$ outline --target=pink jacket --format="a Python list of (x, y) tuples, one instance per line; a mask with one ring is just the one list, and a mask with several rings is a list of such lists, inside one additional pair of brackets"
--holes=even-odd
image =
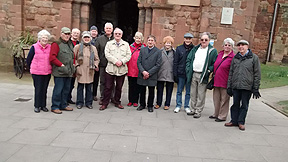
[(137, 61), (139, 56), (140, 50), (141, 48), (147, 46), (144, 44), (136, 44), (134, 41), (134, 43), (130, 45), (130, 48), (132, 55), (129, 61), (127, 62), (128, 70), (127, 76), (134, 77), (138, 77), (139, 70), (137, 66)]
[[(233, 51), (228, 55), (226, 59), (221, 63), (223, 55), (224, 53), (224, 51), (220, 51), (216, 60), (214, 64), (214, 71), (215, 75), (214, 80), (214, 86), (217, 87), (227, 88), (227, 85), (229, 73), (231, 62), (233, 58), (235, 55)], [(221, 64), (217, 70), (215, 74), (215, 71), (216, 69), (220, 63)]]
[(48, 44), (44, 47), (43, 48), (39, 41), (37, 43), (33, 44), (33, 45), (35, 52), (30, 68), (30, 72), (31, 74), (42, 75), (46, 75), (51, 74), (52, 70), (52, 67), (50, 63), (49, 58), (51, 46), (52, 45)]

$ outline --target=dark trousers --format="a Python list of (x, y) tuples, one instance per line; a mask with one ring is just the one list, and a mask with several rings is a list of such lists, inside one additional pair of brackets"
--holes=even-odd
[(70, 90), (71, 81), (71, 77), (54, 77), (54, 87), (52, 97), (52, 104), (51, 108), (52, 110), (59, 109), (63, 109), (67, 107), (67, 97)]
[[(140, 106), (146, 107), (146, 86), (139, 85), (140, 87)], [(154, 95), (155, 87), (156, 86), (148, 86), (149, 93), (148, 96), (148, 107), (153, 107), (154, 98), (155, 94)]]
[(137, 77), (132, 77), (128, 76), (128, 87), (129, 85), (128, 90), (129, 88), (128, 93), (128, 98), (129, 102), (134, 103), (138, 103), (139, 99), (140, 92), (139, 88), (140, 88), (138, 84), (137, 83)]
[[(247, 90), (239, 90), (235, 89), (237, 90), (233, 90), (233, 104), (231, 107), (231, 122), (234, 124), (240, 124), (244, 125), (245, 123), (245, 119), (247, 114), (249, 103), (249, 101), (251, 97), (252, 92)], [(241, 102), (241, 107), (240, 105)]]
[(95, 71), (94, 75), (93, 86), (93, 96), (97, 96), (97, 92), (99, 81), (99, 76), (100, 72), (99, 71)]
[(85, 86), (85, 105), (87, 106), (92, 105), (93, 100), (92, 91), (92, 87), (93, 83), (85, 84), (79, 83), (78, 81), (77, 94), (77, 98), (76, 105), (80, 105), (82, 106), (84, 105), (84, 101), (83, 92)]
[(163, 97), (164, 84), (166, 84), (166, 97), (165, 106), (170, 106), (172, 94), (173, 90), (174, 82), (158, 81), (157, 82), (157, 102), (156, 100), (157, 105), (161, 106), (162, 105)]
[(38, 108), (42, 107), (46, 107), (47, 91), (47, 90), (51, 76), (51, 74), (47, 75), (38, 75), (32, 74), (33, 82), (35, 90), (34, 95), (34, 107)]
[(71, 101), (72, 99), (72, 92), (74, 88), (75, 82), (75, 77), (72, 77), (71, 79), (70, 90), (68, 94), (68, 96), (67, 101)]
[(115, 80), (116, 82), (115, 91), (114, 95), (114, 99), (116, 103), (116, 104), (120, 104), (121, 102), (120, 100), (122, 91), (122, 87), (124, 83), (125, 77), (125, 75), (120, 76), (112, 75), (111, 75), (107, 73), (106, 72), (105, 83), (106, 81), (104, 93), (104, 97), (102, 101), (103, 101), (103, 105), (107, 106), (108, 105), (111, 98), (111, 95), (114, 88)]
[[(100, 100), (103, 100), (104, 96), (104, 92), (106, 84), (106, 70), (105, 72), (106, 67), (99, 67), (99, 71), (100, 85)], [(114, 97), (115, 87), (115, 83), (113, 83), (113, 86), (111, 96), (110, 98), (113, 99)]]

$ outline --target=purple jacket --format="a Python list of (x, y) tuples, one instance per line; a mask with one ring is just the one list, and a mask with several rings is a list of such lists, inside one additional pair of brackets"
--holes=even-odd
[[(214, 64), (214, 74), (215, 74), (214, 78), (214, 86), (217, 87), (227, 88), (227, 84), (229, 73), (231, 62), (233, 58), (235, 55), (233, 51), (228, 55), (226, 59), (221, 63), (223, 55), (224, 53), (224, 51), (220, 51), (216, 60)], [(215, 72), (216, 69), (220, 63), (221, 64), (217, 70), (216, 73)]]

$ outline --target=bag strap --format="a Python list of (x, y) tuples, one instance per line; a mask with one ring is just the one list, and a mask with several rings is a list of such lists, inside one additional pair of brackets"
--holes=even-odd
[(213, 76), (214, 76), (217, 70), (222, 63), (227, 57), (228, 59), (228, 56), (226, 56), (220, 63), (217, 67), (214, 73), (213, 72)]
[(131, 55), (133, 55), (133, 53), (137, 51), (141, 46), (138, 47), (138, 48), (133, 51)]

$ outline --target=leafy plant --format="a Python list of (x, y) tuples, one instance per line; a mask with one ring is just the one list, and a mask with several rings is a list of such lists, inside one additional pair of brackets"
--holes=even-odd
[(12, 52), (13, 56), (18, 57), (20, 57), (21, 56), (23, 52), (23, 48), (29, 48), (29, 46), (34, 45), (32, 44), (36, 43), (36, 39), (34, 37), (31, 33), (26, 31), (27, 32), (22, 32), (20, 36), (21, 37), (16, 38), (13, 42), (15, 42), (11, 45), (10, 49), (12, 49)]

